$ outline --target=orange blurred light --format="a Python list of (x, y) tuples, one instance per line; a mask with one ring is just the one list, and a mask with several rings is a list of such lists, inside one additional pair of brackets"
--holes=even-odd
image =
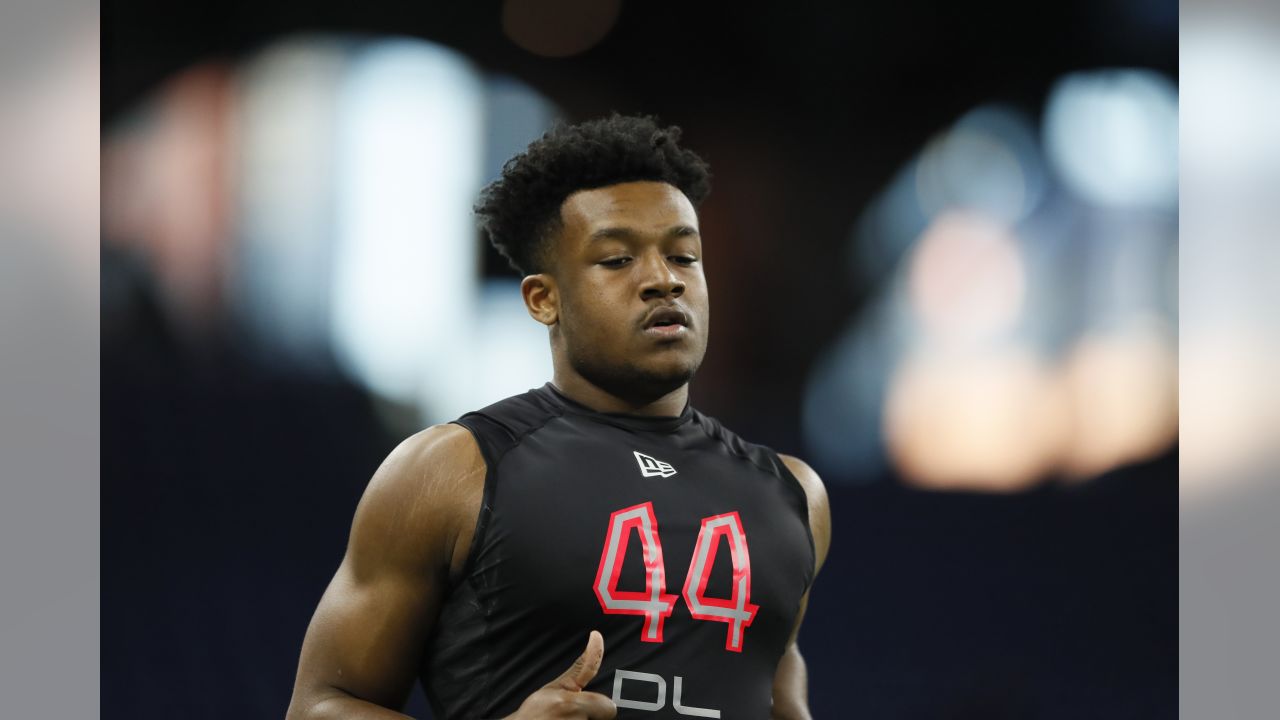
[(1093, 476), (1120, 465), (1149, 458), (1168, 448), (1177, 436), (1177, 358), (1171, 343), (1151, 327), (1106, 334), (1093, 334), (1082, 339), (1070, 355), (1064, 369), (1063, 379), (1070, 397), (1073, 420), (1071, 437), (1063, 459), (1063, 469), (1067, 474), (1079, 477)]
[(1066, 431), (1067, 417), (1060, 386), (1054, 381), (1050, 371), (1026, 351), (1010, 349), (988, 353), (920, 353), (906, 362), (892, 378), (885, 407), (884, 427), (889, 453), (907, 482), (923, 488), (1014, 492), (1026, 488), (1049, 471)]

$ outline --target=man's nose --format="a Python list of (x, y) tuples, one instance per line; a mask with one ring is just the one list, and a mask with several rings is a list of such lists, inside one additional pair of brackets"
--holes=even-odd
[(662, 255), (652, 256), (647, 257), (643, 260), (642, 273), (641, 294), (643, 299), (660, 298), (669, 296), (678, 297), (684, 293), (685, 285)]

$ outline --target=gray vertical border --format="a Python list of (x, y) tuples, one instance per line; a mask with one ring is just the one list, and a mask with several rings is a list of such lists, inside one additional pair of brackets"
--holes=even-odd
[[(1181, 489), (1179, 553), (1179, 708), (1183, 720), (1227, 720), (1276, 717), (1280, 698), (1280, 561), (1280, 412), (1280, 377), (1274, 372), (1280, 350), (1280, 245), (1276, 244), (1280, 221), (1280, 134), (1280, 8), (1271, 2), (1184, 0), (1180, 5), (1180, 345)], [(1261, 139), (1248, 129), (1263, 128)]]
[(8, 718), (99, 718), (100, 652), (99, 317), (99, 222), (100, 8), (82, 0), (19, 0), (0, 6), (0, 170), (0, 674), (0, 716)]

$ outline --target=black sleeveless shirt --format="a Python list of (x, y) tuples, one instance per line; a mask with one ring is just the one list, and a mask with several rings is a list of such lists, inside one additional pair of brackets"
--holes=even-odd
[(568, 399), (549, 384), (457, 419), (474, 435), (487, 465), (483, 502), (463, 576), (448, 596), (428, 645), (423, 681), (437, 718), (498, 718), (514, 712), (525, 698), (566, 670), (585, 647), (590, 629), (600, 630), (605, 640), (604, 663), (587, 689), (614, 698), (620, 719), (706, 717), (744, 720), (769, 717), (773, 676), (794, 624), (801, 598), (813, 579), (815, 558), (804, 491), (773, 450), (745, 442), (714, 420), (687, 406), (679, 417), (648, 417), (599, 413)]

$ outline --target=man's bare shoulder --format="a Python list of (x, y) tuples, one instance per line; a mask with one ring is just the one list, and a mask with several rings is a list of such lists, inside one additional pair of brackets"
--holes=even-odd
[(828, 502), (825, 486), (818, 474), (804, 461), (794, 456), (779, 454), (779, 457), (799, 482), (808, 498), (811, 509), (818, 505), (825, 506)]
[(486, 464), (474, 438), (467, 429), (455, 424), (443, 424), (427, 428), (405, 439), (388, 455), (370, 481), (361, 500), (353, 529), (353, 550), (368, 548), (383, 552), (401, 549), (407, 553), (433, 549), (445, 556), (427, 560), (434, 564), (443, 559), (446, 565), (460, 534), (469, 532), (469, 523), (473, 523), (483, 489)]
[(818, 567), (825, 561), (830, 542), (831, 524), (829, 501), (825, 485), (817, 473), (804, 461), (794, 456), (779, 454), (779, 457), (802, 487), (807, 497), (811, 529), (813, 533)]
[(485, 462), (472, 435), (467, 429), (455, 424), (442, 424), (429, 427), (406, 438), (388, 455), (370, 481), (366, 495), (387, 495), (399, 501), (413, 500), (422, 496), (440, 496), (457, 490), (459, 485), (474, 479), (477, 474), (483, 477)]
[(473, 436), (469, 430), (457, 424), (447, 423), (429, 427), (409, 436), (395, 448), (384, 463), (384, 468), (391, 464), (399, 475), (408, 474), (409, 479), (417, 478), (428, 483), (447, 483), (458, 477), (483, 472), (485, 465), (483, 457)]

